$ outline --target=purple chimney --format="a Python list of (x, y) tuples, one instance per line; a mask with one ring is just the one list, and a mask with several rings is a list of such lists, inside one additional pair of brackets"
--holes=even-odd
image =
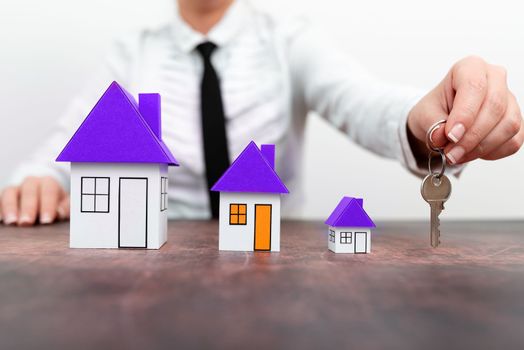
[(363, 198), (354, 198), (361, 207), (363, 208)]
[(275, 145), (271, 144), (263, 144), (265, 145), (261, 145), (261, 152), (263, 156), (270, 166), (274, 169), (275, 167)]
[(161, 101), (160, 94), (156, 93), (144, 93), (139, 95), (139, 109), (140, 113), (150, 128), (160, 141), (161, 139)]

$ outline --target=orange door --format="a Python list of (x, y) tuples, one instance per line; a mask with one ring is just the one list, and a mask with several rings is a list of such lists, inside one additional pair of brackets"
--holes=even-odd
[(255, 221), (254, 244), (254, 250), (259, 251), (271, 251), (271, 205), (265, 204), (255, 204)]

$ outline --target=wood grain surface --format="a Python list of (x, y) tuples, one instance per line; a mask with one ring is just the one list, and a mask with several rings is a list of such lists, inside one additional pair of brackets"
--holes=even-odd
[(429, 248), (428, 223), (411, 222), (382, 222), (372, 234), (372, 253), (367, 255), (336, 255), (327, 250), (326, 226), (316, 222), (283, 222), (281, 253), (253, 253), (221, 252), (217, 250), (217, 222), (170, 221), (168, 243), (158, 251), (130, 250), (85, 250), (68, 248), (68, 224), (30, 228), (0, 228), (0, 349), (250, 349), (524, 349), (524, 222), (442, 222), (442, 245), (436, 249)]

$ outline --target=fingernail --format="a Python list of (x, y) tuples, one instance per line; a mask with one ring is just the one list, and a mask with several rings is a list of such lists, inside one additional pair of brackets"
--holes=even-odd
[(465, 152), (464, 148), (460, 146), (457, 146), (453, 148), (446, 154), (446, 156), (450, 161), (453, 164), (455, 164), (464, 156)]
[(27, 215), (22, 215), (19, 221), (19, 224), (30, 224), (31, 222), (31, 218)]
[(11, 225), (17, 222), (17, 216), (14, 214), (7, 214), (4, 221), (6, 225)]
[(465, 128), (463, 124), (461, 123), (456, 123), (458, 124), (454, 125), (450, 132), (449, 132), (447, 136), (451, 140), (455, 143), (459, 142), (459, 141), (463, 136), (465, 132)]
[(43, 224), (48, 224), (52, 223), (52, 219), (50, 215), (48, 214), (43, 214), (40, 218), (40, 223)]

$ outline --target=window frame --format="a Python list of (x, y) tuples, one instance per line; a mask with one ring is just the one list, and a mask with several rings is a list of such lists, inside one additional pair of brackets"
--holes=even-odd
[(160, 211), (162, 212), (167, 210), (168, 206), (168, 178), (163, 176), (161, 177), (160, 186)]
[[(229, 213), (228, 211), (229, 219), (229, 225), (236, 226), (242, 226), (247, 225), (247, 204), (245, 203), (230, 203), (229, 206)], [(233, 206), (237, 206), (237, 208), (236, 213), (233, 213)], [(244, 213), (241, 213), (240, 207), (242, 206), (244, 209)], [(232, 218), (236, 218), (236, 222), (233, 222)], [(242, 223), (240, 219), (243, 217), (243, 221)]]
[[(345, 232), (340, 232), (340, 244), (352, 244), (352, 233), (354, 232), (347, 231), (343, 231)], [(344, 238), (344, 242), (343, 240)]]
[[(110, 213), (110, 191), (111, 185), (110, 187), (111, 180), (110, 182), (110, 177), (92, 176), (81, 176), (80, 203), (80, 213)], [(107, 193), (97, 193), (97, 179), (102, 179), (107, 180)], [(107, 210), (97, 210), (96, 206), (98, 198), (105, 197), (107, 202)], [(84, 210), (84, 198), (88, 197), (93, 198), (93, 210)], [(84, 187), (84, 180), (90, 180), (93, 179), (93, 193), (85, 192)]]

